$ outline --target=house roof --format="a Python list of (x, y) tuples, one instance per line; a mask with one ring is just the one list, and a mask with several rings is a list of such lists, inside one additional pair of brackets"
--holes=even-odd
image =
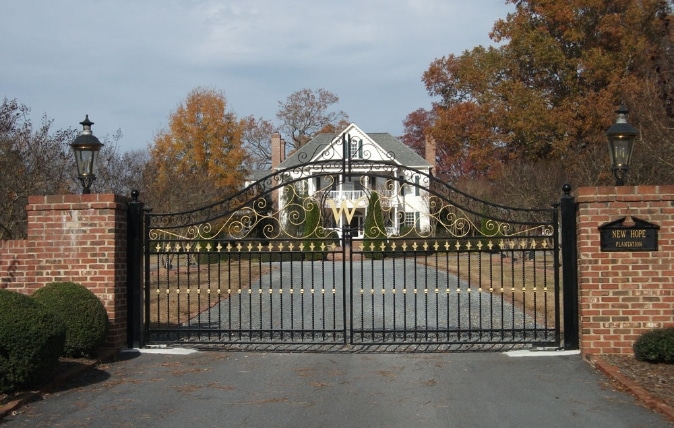
[(268, 175), (270, 174), (270, 170), (254, 170), (249, 172), (248, 176), (246, 177), (246, 181), (259, 181), (263, 179)]
[[(344, 132), (352, 132), (361, 133), (374, 143), (379, 146), (384, 153), (389, 153), (393, 154), (393, 161), (404, 166), (416, 168), (428, 168), (432, 166), (429, 163), (415, 152), (404, 144), (397, 138), (388, 133), (371, 133), (367, 134), (361, 131), (355, 124), (351, 124)], [(317, 135), (303, 146), (279, 164), (277, 168), (280, 169), (298, 166), (306, 163), (315, 158), (331, 146), (337, 143), (341, 144), (340, 138), (343, 133), (323, 133)]]

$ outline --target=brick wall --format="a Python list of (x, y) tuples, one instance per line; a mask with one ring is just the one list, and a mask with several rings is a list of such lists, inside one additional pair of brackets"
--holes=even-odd
[[(632, 344), (640, 334), (654, 328), (674, 325), (674, 186), (588, 187), (577, 189), (578, 225), (578, 256), (580, 343), (583, 354), (632, 353)], [(28, 239), (16, 241), (0, 241), (0, 288), (6, 288), (29, 294), (51, 281), (72, 281), (88, 286), (101, 300), (107, 309), (111, 325), (107, 347), (120, 348), (126, 343), (127, 217), (127, 198), (108, 194), (91, 194), (87, 195), (31, 196), (28, 207)], [(601, 252), (598, 226), (625, 216), (633, 216), (659, 225), (659, 252)]]
[[(624, 186), (620, 187), (587, 187), (578, 189), (576, 199), (578, 210), (578, 255), (580, 335), (581, 352), (585, 355), (597, 354), (632, 353), (632, 345), (639, 335), (654, 328), (674, 326), (674, 186)], [(633, 216), (660, 226), (657, 252), (601, 252), (598, 226), (628, 216)]]
[(0, 287), (30, 294), (47, 283), (59, 281), (72, 281), (86, 286), (100, 298), (107, 310), (110, 321), (110, 331), (106, 347), (119, 348), (125, 344), (127, 307), (126, 297), (127, 247), (127, 198), (110, 194), (89, 194), (85, 195), (65, 195), (31, 196), (27, 207), (28, 221), (27, 239), (18, 241), (0, 241)]

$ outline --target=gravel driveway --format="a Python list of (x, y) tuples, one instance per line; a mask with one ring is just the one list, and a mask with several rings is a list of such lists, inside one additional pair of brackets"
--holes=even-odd
[[(189, 327), (252, 331), (338, 331), (344, 329), (344, 323), (355, 330), (364, 332), (379, 331), (413, 331), (418, 334), (435, 336), (434, 330), (474, 330), (476, 335), (481, 331), (498, 330), (514, 332), (525, 327), (529, 329), (542, 328), (533, 318), (511, 304), (509, 298), (501, 299), (499, 292), (492, 295), (460, 280), (455, 276), (415, 262), (410, 259), (388, 259), (378, 261), (364, 260), (346, 264), (348, 280), (344, 282), (344, 270), (341, 263), (314, 261), (274, 262), (270, 272), (266, 273), (249, 289), (243, 289), (191, 320)], [(352, 278), (353, 288), (343, 286), (351, 282)]]

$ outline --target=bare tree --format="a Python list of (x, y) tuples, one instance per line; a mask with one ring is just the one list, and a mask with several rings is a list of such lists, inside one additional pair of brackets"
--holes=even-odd
[(150, 160), (149, 151), (146, 149), (142, 149), (125, 152), (120, 153), (117, 143), (121, 138), (121, 131), (117, 131), (111, 141), (104, 141), (105, 146), (101, 149), (97, 179), (95, 183), (98, 192), (112, 193), (120, 195), (129, 196), (132, 190), (138, 190), (145, 196), (148, 187), (147, 172)]
[(330, 128), (335, 129), (343, 122), (348, 120), (348, 115), (342, 111), (329, 111), (330, 107), (339, 101), (338, 96), (322, 88), (317, 90), (303, 89), (293, 93), (283, 102), (279, 101), (279, 109), (276, 115), (281, 122), (280, 132), (289, 138), (288, 145), (292, 148), (298, 149), (305, 144), (317, 133)]
[(69, 143), (76, 135), (77, 131), (73, 129), (51, 131), (53, 121), (43, 115), (41, 125), (35, 130), (29, 117), (30, 109), (17, 101), (5, 98), (0, 106), (0, 239), (20, 239), (26, 236), (26, 207), (29, 195), (59, 194), (72, 192), (76, 188), (74, 178), (74, 159), (70, 152)]
[(271, 166), (271, 135), (274, 131), (274, 127), (271, 122), (262, 118), (257, 119), (253, 116), (249, 116), (243, 120), (244, 127), (242, 139), (244, 148), (248, 154), (248, 170), (268, 170)]
[[(529, 208), (548, 208), (562, 196), (562, 186), (567, 183), (573, 183), (572, 179), (579, 177), (569, 167), (562, 162), (551, 160), (545, 160), (529, 161), (517, 159), (507, 164), (500, 172), (500, 176), (494, 182), (492, 186), (493, 196), (487, 199), (510, 206)], [(590, 168), (589, 162), (585, 167)]]

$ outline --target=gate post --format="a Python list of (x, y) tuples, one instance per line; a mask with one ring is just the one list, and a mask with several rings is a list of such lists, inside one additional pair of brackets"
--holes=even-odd
[(133, 200), (128, 203), (128, 229), (127, 274), (127, 346), (131, 348), (143, 346), (141, 322), (142, 318), (142, 306), (141, 291), (142, 285), (141, 278), (143, 235), (143, 213), (144, 203), (138, 201), (139, 191), (134, 189), (131, 194)]
[(577, 240), (576, 209), (575, 198), (570, 195), (571, 189), (571, 185), (565, 184), (562, 189), (564, 193), (561, 199), (561, 224), (563, 291), (564, 329), (564, 348), (568, 350), (575, 350), (579, 349), (579, 326), (577, 252)]

